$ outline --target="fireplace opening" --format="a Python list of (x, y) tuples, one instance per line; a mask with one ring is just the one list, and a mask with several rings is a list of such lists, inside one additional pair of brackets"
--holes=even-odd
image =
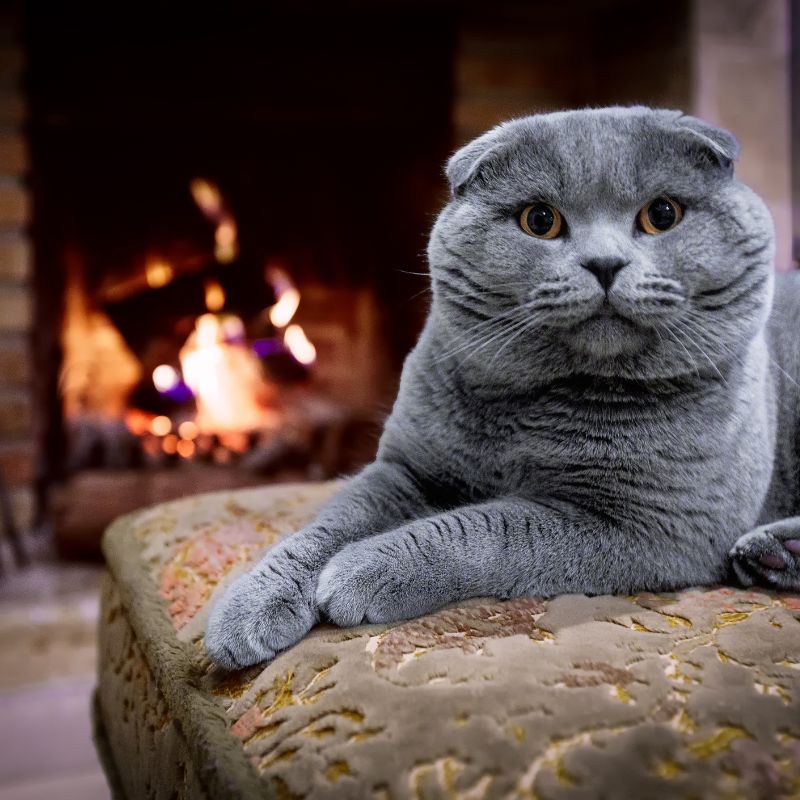
[(452, 24), (426, 11), (338, 12), (335, 36), (328, 15), (273, 11), (257, 26), (233, 15), (141, 16), (119, 36), (113, 34), (111, 16), (32, 10), (28, 31), (37, 299), (40, 321), (40, 413), (45, 423), (43, 468), (40, 475), (62, 552), (95, 552), (100, 531), (119, 513), (170, 497), (207, 489), (336, 476), (353, 470), (373, 457), (382, 417), (390, 406), (401, 362), (419, 330), (426, 300), (417, 293), (427, 230), (444, 188), (436, 170), (450, 147)]

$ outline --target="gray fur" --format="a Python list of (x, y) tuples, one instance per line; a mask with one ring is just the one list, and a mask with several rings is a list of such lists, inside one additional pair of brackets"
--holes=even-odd
[[(563, 112), (510, 121), (456, 152), (446, 168), (453, 194), (431, 233), (429, 252), (434, 297), (425, 329), (404, 367), (399, 395), (383, 432), (377, 459), (345, 487), (309, 526), (271, 551), (250, 574), (233, 584), (213, 610), (205, 641), (212, 659), (230, 668), (255, 663), (295, 643), (320, 618), (344, 625), (408, 618), (467, 597), (661, 591), (737, 578), (800, 590), (796, 425), (800, 350), (793, 344), (800, 308), (800, 285), (794, 279), (781, 282), (771, 326), (773, 230), (769, 213), (756, 195), (732, 176), (738, 145), (732, 135), (678, 112), (637, 107)], [(685, 217), (673, 230), (651, 237), (635, 227), (638, 209), (662, 193), (682, 202)], [(518, 220), (522, 207), (539, 200), (558, 208), (567, 224), (567, 235), (543, 242), (522, 232)], [(607, 295), (582, 262), (611, 257), (627, 260)]]

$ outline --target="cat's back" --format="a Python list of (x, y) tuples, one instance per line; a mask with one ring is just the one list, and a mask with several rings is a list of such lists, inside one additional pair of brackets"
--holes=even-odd
[(800, 513), (800, 442), (798, 438), (798, 421), (800, 417), (800, 342), (797, 337), (800, 326), (800, 272), (794, 271), (790, 273), (776, 275), (774, 301), (767, 327), (767, 338), (771, 362), (769, 371), (775, 394), (774, 402), (776, 422), (775, 455), (771, 486), (761, 514), (761, 521), (768, 521)]
[(778, 274), (775, 279), (775, 291), (773, 305), (768, 324), (768, 338), (772, 357), (796, 380), (800, 371), (800, 348), (797, 335), (800, 322), (800, 271), (793, 271), (789, 273)]
[(797, 444), (795, 440), (797, 421), (800, 416), (800, 342), (797, 337), (800, 326), (800, 272), (794, 271), (790, 273), (776, 275), (774, 300), (767, 326), (767, 340), (770, 360), (769, 371), (775, 393), (775, 404), (778, 426), (778, 442)]

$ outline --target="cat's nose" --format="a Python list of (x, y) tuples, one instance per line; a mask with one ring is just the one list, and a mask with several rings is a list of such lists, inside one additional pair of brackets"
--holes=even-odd
[(613, 283), (618, 272), (630, 263), (630, 262), (617, 257), (602, 257), (588, 260), (580, 265), (594, 274), (604, 291), (608, 293)]

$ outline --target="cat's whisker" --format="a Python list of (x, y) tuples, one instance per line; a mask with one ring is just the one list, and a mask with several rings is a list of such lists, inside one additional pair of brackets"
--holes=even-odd
[[(689, 348), (693, 348), (698, 354), (704, 357), (711, 367), (724, 382), (725, 380), (717, 366), (708, 356), (697, 343), (689, 330), (682, 326), (675, 320), (673, 320), (672, 330), (680, 336), (682, 343), (686, 344)], [(696, 370), (698, 377), (701, 373), (699, 366), (695, 360)]]
[(514, 318), (515, 314), (499, 315), (474, 326), (469, 330), (464, 332), (450, 341), (451, 349), (444, 352), (441, 357), (445, 357), (455, 354), (465, 347), (482, 340), (483, 335), (490, 331), (494, 326), (505, 322)]
[(491, 367), (499, 354), (509, 343), (533, 324), (531, 318), (527, 317), (510, 325), (502, 332), (502, 336), (506, 336), (505, 341), (501, 342), (499, 347), (489, 362), (489, 367)]
[[(499, 299), (509, 301), (504, 304), (497, 304), (502, 307), (506, 305), (507, 309), (519, 307), (519, 302), (505, 295), (476, 295), (456, 294), (444, 295), (439, 292), (434, 292), (434, 296), (440, 300), (451, 301), (476, 300), (486, 302), (490, 299)], [(487, 304), (487, 312), (493, 310), (494, 307)], [(432, 291), (430, 288), (424, 291)]]
[(769, 357), (769, 359), (772, 363), (784, 376), (789, 382), (793, 384), (795, 388), (800, 389), (800, 385), (793, 379), (791, 375), (784, 370), (775, 360)]
[[(512, 307), (503, 311), (500, 315), (496, 314), (472, 327), (469, 334), (492, 325), (501, 318), (511, 317), (517, 310), (527, 308), (535, 301), (530, 298), (520, 305), (518, 299), (512, 295), (496, 290), (505, 288), (530, 287), (530, 281), (515, 281), (505, 283), (493, 284), (492, 288), (487, 288), (483, 292), (461, 291), (446, 293), (440, 288), (428, 287), (410, 298), (408, 302), (414, 299), (425, 291), (432, 291), (435, 299), (444, 300), (475, 299), (485, 301), (489, 298), (510, 301), (514, 303)], [(459, 337), (455, 343), (463, 341), (463, 337)]]
[(429, 287), (436, 297), (444, 300), (466, 298), (482, 300), (488, 298), (498, 298), (518, 302), (518, 299), (511, 294), (499, 291), (498, 289), (522, 286), (528, 287), (528, 282), (522, 282), (511, 284), (496, 284), (490, 289), (486, 289), (480, 292), (459, 290), (449, 292), (445, 292), (440, 288)]
[(484, 337), (492, 336), (494, 333), (493, 327), (496, 325), (501, 325), (507, 322), (507, 319), (496, 318), (491, 320), (491, 324), (483, 326), (487, 330), (482, 330), (478, 336), (472, 335), (475, 331), (470, 331), (450, 342), (451, 345), (455, 344), (456, 346), (446, 350), (437, 357), (436, 362), (446, 359), (457, 354), (463, 350), (478, 344), (484, 341)]
[(528, 331), (541, 320), (541, 315), (535, 314), (525, 321), (525, 324), (510, 336), (506, 341), (497, 351), (489, 363), (489, 367), (491, 367), (504, 349), (516, 339)]
[(483, 349), (498, 338), (514, 330), (521, 324), (530, 318), (526, 315), (521, 319), (514, 318), (528, 311), (527, 306), (521, 306), (514, 310), (515, 314), (507, 315), (503, 318), (498, 317), (493, 320), (502, 325), (501, 330), (495, 332), (490, 330), (487, 335), (483, 337), (472, 338), (457, 348), (446, 353), (439, 357), (438, 361), (456, 354), (466, 349), (471, 349), (471, 355)]
[[(728, 345), (721, 341), (716, 340), (716, 344), (727, 352), (732, 361), (743, 367), (745, 366), (745, 355), (742, 353), (737, 354)], [(774, 365), (795, 388), (800, 389), (800, 386), (794, 378), (783, 369), (779, 363), (766, 352), (767, 360)], [(781, 397), (780, 402), (785, 404), (787, 398)], [(695, 321), (694, 324), (699, 327), (699, 322)], [(697, 319), (701, 319), (698, 314)], [(688, 321), (686, 318), (684, 321)]]
[[(529, 304), (524, 304), (520, 306), (516, 306), (501, 314), (494, 316), (489, 319), (475, 325), (471, 329), (455, 339), (451, 344), (460, 345), (455, 348), (443, 354), (442, 357), (446, 357), (452, 355), (469, 346), (480, 341), (482, 335), (495, 325), (511, 320), (512, 322), (516, 315), (527, 311)], [(479, 332), (478, 337), (474, 336), (475, 332)]]
[(425, 293), (435, 294), (437, 298), (446, 300), (473, 299), (484, 300), (488, 297), (503, 298), (501, 299), (512, 300), (510, 296), (500, 293), (487, 292), (486, 294), (470, 293), (465, 292), (446, 294), (435, 291), (432, 286), (427, 286), (414, 294), (404, 302), (409, 302)]
[[(712, 368), (724, 383), (728, 383), (725, 378), (714, 361), (710, 357), (700, 345), (692, 336), (692, 331), (683, 325), (683, 328), (678, 320), (673, 320), (679, 331), (683, 332), (688, 343), (694, 346), (697, 350), (706, 360)], [(695, 331), (695, 336), (697, 335)]]
[(422, 291), (432, 291), (437, 298), (447, 300), (453, 300), (465, 298), (483, 300), (487, 298), (499, 298), (518, 302), (517, 298), (503, 292), (495, 291), (498, 289), (507, 287), (524, 286), (528, 286), (528, 282), (520, 282), (511, 284), (496, 284), (491, 289), (487, 288), (480, 292), (463, 290), (453, 291), (446, 293), (440, 288), (435, 288), (433, 285)]
[[(744, 353), (737, 353), (726, 343), (716, 338), (715, 345), (719, 347), (725, 351), (732, 362), (743, 368), (746, 366), (746, 357)], [(793, 415), (795, 411), (795, 406), (789, 395), (779, 392), (777, 394), (777, 401), (784, 409)], [(800, 385), (775, 360), (767, 353), (766, 355), (769, 362), (773, 364), (795, 388), (800, 389)], [(702, 315), (689, 313), (691, 314), (683, 318), (684, 322), (691, 320), (695, 327), (701, 327), (702, 319)]]
[(445, 354), (442, 358), (453, 356), (465, 350), (471, 350), (469, 357), (483, 349), (497, 339), (517, 327), (524, 320), (516, 319), (504, 320), (505, 324), (502, 326), (501, 330), (496, 332), (490, 331), (488, 335), (483, 338), (473, 339), (467, 342), (455, 350)]
[(404, 301), (405, 303), (409, 303), (424, 294), (428, 292), (432, 292), (431, 287), (426, 287), (415, 293)]
[[(690, 312), (681, 318), (683, 323), (691, 326), (694, 330), (699, 332), (703, 337), (708, 335), (702, 324), (704, 320), (702, 316)], [(727, 354), (731, 360), (741, 365), (744, 364), (745, 357), (743, 353), (737, 353), (727, 344), (719, 338), (714, 338), (714, 346), (722, 348)]]
[(677, 333), (665, 320), (662, 324), (662, 326), (666, 333), (682, 348), (690, 362), (692, 363), (695, 372), (700, 376), (700, 371), (694, 358), (679, 337)]
[[(700, 323), (700, 322), (689, 315), (681, 317), (681, 323), (690, 330), (694, 332), (700, 339), (707, 338), (707, 332)], [(737, 354), (728, 346), (723, 342), (715, 338), (711, 344), (716, 347), (721, 347), (725, 352), (730, 360), (739, 364), (743, 364), (743, 358), (742, 354)]]
[(526, 317), (521, 317), (508, 322), (504, 327), (488, 340), (475, 349), (475, 351), (482, 350), (492, 342), (515, 330), (526, 323), (528, 318)]
[[(767, 358), (784, 376), (794, 387), (800, 390), (800, 384), (788, 373), (780, 365), (772, 356), (767, 353)], [(717, 341), (717, 344), (728, 352), (731, 358), (735, 359), (740, 364), (744, 365), (744, 354), (737, 355), (732, 351), (730, 347), (721, 341)], [(702, 320), (702, 318), (698, 315), (691, 314), (687, 315), (689, 319)], [(694, 325), (699, 326), (699, 322), (695, 321)]]

